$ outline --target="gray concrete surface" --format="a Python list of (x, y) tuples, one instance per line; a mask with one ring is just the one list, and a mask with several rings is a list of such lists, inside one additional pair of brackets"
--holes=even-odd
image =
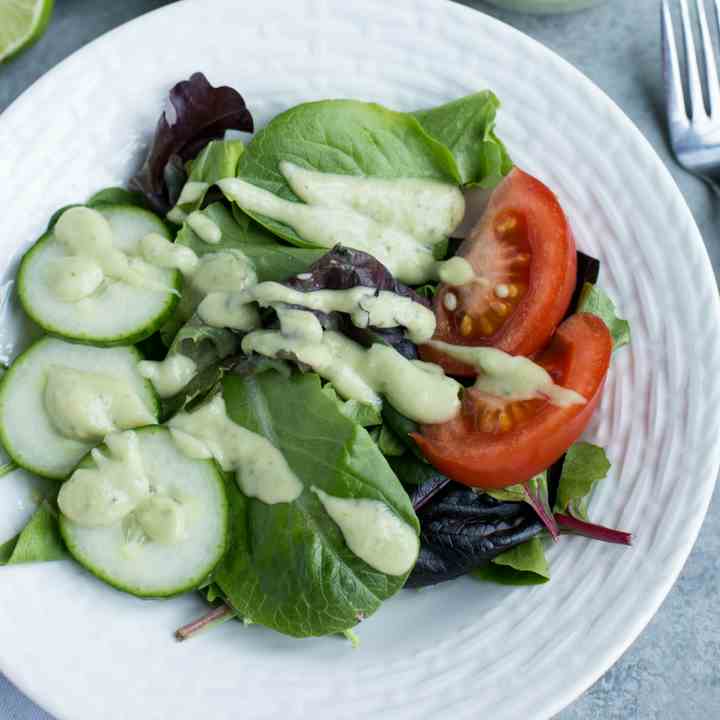
[[(698, 541), (679, 580), (655, 618), (621, 660), (585, 694), (558, 716), (559, 720), (689, 720), (720, 717), (720, 625), (717, 605), (720, 598), (720, 499), (716, 495)], [(668, 152), (662, 114), (662, 88), (659, 67), (659, 0), (611, 0), (607, 5), (575, 15), (534, 17), (493, 8), (478, 0), (464, 0), (466, 4), (508, 22), (554, 50), (584, 72), (619, 104), (639, 127), (669, 167), (688, 202), (701, 229), (716, 271), (720, 270), (720, 203), (702, 183), (678, 168)], [(8, 65), (0, 67), (0, 111), (43, 73), (83, 44), (126, 20), (167, 3), (162, 0), (123, 0), (119, 2), (98, 2), (94, 0), (57, 0), (55, 15), (48, 33), (37, 45)], [(3, 720), (53, 720), (19, 693), (0, 675), (0, 715)], [(678, 482), (692, 482), (694, 478), (678, 478)], [(479, 698), (478, 717), (482, 717), (482, 704)]]

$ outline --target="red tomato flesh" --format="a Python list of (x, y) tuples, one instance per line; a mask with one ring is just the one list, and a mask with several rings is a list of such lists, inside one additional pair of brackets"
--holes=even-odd
[[(570, 227), (556, 197), (542, 182), (516, 168), (496, 189), (483, 216), (460, 247), (458, 253), (470, 263), (475, 273), (475, 281), (461, 286), (441, 285), (434, 302), (437, 325), (434, 339), (458, 345), (492, 346), (514, 355), (532, 356), (545, 346), (567, 311), (576, 281), (576, 246)], [(473, 369), (429, 346), (419, 348), (422, 359), (440, 364), (448, 374), (471, 376), (476, 373)]]
[(551, 342), (535, 361), (547, 370), (555, 383), (578, 392), (588, 400), (586, 404), (563, 407), (557, 406), (544, 399), (513, 401), (488, 395), (471, 388), (463, 392), (462, 409), (458, 416), (447, 423), (421, 426), (421, 432), (412, 435), (426, 458), (438, 469), (452, 479), (467, 485), (488, 489), (496, 489), (525, 482), (554, 463), (584, 431), (599, 401), (612, 354), (612, 339), (604, 322), (596, 316), (584, 313), (573, 315), (561, 324)]

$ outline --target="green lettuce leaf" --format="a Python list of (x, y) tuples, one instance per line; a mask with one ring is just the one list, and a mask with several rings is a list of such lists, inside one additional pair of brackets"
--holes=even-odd
[(306, 488), (298, 499), (290, 503), (266, 504), (243, 495), (235, 482), (229, 483), (233, 531), (230, 550), (213, 577), (236, 611), (243, 617), (298, 638), (344, 632), (378, 609), (381, 603), (401, 589), (408, 575), (392, 576), (379, 572), (354, 555), (346, 545), (341, 532), (310, 488), (314, 485), (335, 497), (368, 498), (383, 502), (419, 534), (419, 524), (406, 493), (366, 431), (341, 413), (336, 403), (322, 391), (319, 378), (313, 374), (297, 374), (287, 379), (273, 372), (249, 378), (227, 376), (222, 386), (229, 416), (239, 424), (272, 440)]
[(397, 457), (403, 455), (406, 451), (406, 446), (397, 436), (396, 434), (385, 425), (380, 428), (376, 442), (378, 447), (386, 457)]
[[(277, 116), (253, 138), (239, 162), (238, 176), (287, 200), (300, 202), (278, 169), (283, 159), (320, 172), (383, 178), (419, 178), (436, 180), (454, 184), (462, 184), (459, 170), (452, 154), (445, 145), (429, 136), (415, 117), (410, 114), (392, 111), (377, 104), (350, 100), (329, 100), (298, 105)], [(287, 225), (258, 214), (252, 214), (256, 219), (276, 235), (299, 247), (316, 247)]]
[(0, 545), (0, 565), (6, 565), (37, 562), (53, 561), (66, 558), (68, 555), (60, 535), (56, 514), (46, 500), (38, 508), (22, 531), (16, 536)]
[(210, 142), (190, 163), (189, 181), (204, 182), (211, 185), (223, 178), (235, 176), (240, 157), (244, 151), (244, 143), (237, 139), (215, 140)]
[(630, 343), (631, 337), (629, 323), (617, 315), (614, 303), (605, 292), (596, 285), (585, 283), (581, 292), (578, 303), (577, 312), (584, 312), (593, 314), (601, 318), (607, 326), (613, 339), (613, 349), (615, 350)]
[(247, 216), (239, 216), (243, 222), (239, 222), (230, 210), (220, 203), (215, 203), (200, 211), (219, 226), (222, 233), (221, 243), (210, 245), (199, 238), (186, 223), (177, 235), (176, 242), (191, 248), (198, 256), (229, 250), (240, 250), (253, 262), (259, 281), (282, 281), (293, 275), (306, 271), (309, 266), (324, 254), (327, 250), (313, 250), (287, 246), (279, 243), (275, 237)]
[(175, 205), (186, 214), (192, 212), (202, 207), (206, 195), (211, 186), (221, 179), (235, 176), (239, 160), (244, 150), (244, 143), (236, 139), (231, 140), (215, 140), (210, 142), (189, 165), (189, 176), (187, 182), (203, 182), (209, 187), (193, 201)]
[(582, 520), (588, 520), (587, 508), (590, 496), (597, 482), (605, 478), (611, 466), (603, 448), (586, 442), (576, 442), (567, 451), (560, 476), (554, 512), (559, 513), (568, 513)]
[(128, 205), (143, 208), (147, 208), (144, 197), (141, 193), (127, 190), (121, 187), (108, 187), (97, 192), (90, 197), (86, 203), (88, 207), (95, 208), (105, 205)]
[(550, 580), (550, 571), (545, 554), (542, 539), (535, 537), (499, 555), (490, 561), (487, 565), (477, 569), (471, 573), (477, 579), (493, 582), (503, 585), (531, 585), (542, 584)]
[[(484, 492), (499, 501), (520, 502), (527, 502), (528, 498), (526, 489), (522, 484), (518, 484), (495, 490), (484, 490)], [(528, 484), (530, 491), (543, 496), (547, 494), (547, 472), (545, 471), (530, 480)]]
[(338, 408), (343, 415), (352, 421), (363, 427), (376, 426), (382, 424), (382, 419), (379, 409), (372, 405), (354, 400), (343, 401), (338, 395), (331, 383), (326, 383), (322, 390), (323, 393), (337, 403)]
[(437, 284), (428, 283), (414, 289), (417, 294), (429, 300), (433, 300), (437, 292), (439, 285)]
[(485, 492), (498, 501), (526, 502), (533, 508), (554, 539), (558, 538), (559, 532), (556, 521), (550, 507), (548, 477), (547, 471), (543, 471), (524, 484), (513, 485), (499, 490), (489, 490)]
[[(194, 401), (199, 401), (210, 393), (220, 381), (225, 371), (219, 364), (221, 360), (240, 351), (240, 336), (227, 329), (208, 326), (195, 314), (176, 332), (167, 352), (167, 357), (182, 355), (192, 360), (196, 366), (196, 374), (181, 391), (171, 397), (161, 400), (161, 419), (167, 419)], [(163, 330), (169, 335), (174, 331), (168, 323)], [(180, 323), (181, 315), (175, 317), (175, 323)]]
[(492, 91), (482, 91), (450, 102), (435, 108), (420, 111), (413, 113), (426, 131), (434, 138), (445, 145), (452, 152), (460, 171), (462, 184), (471, 186), (476, 185), (486, 188), (491, 188), (498, 184), (512, 168), (513, 164), (503, 144), (494, 132), (496, 113), (501, 104)]

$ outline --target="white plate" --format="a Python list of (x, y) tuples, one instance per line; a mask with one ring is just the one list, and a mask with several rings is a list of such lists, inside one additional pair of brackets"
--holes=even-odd
[[(504, 104), (498, 126), (516, 161), (556, 190), (571, 219), (580, 247), (603, 260), (602, 282), (632, 323), (633, 345), (616, 356), (607, 390), (589, 435), (608, 448), (614, 469), (593, 500), (592, 514), (599, 522), (636, 531), (636, 544), (631, 550), (566, 537), (550, 552), (554, 578), (548, 585), (526, 589), (499, 589), (464, 579), (420, 592), (403, 592), (360, 628), (362, 647), (356, 651), (338, 639), (295, 641), (259, 628), (231, 624), (186, 644), (173, 643), (171, 631), (203, 609), (194, 596), (168, 602), (142, 602), (107, 588), (70, 563), (2, 569), (0, 587), (0, 668), (27, 694), (61, 718), (77, 720), (272, 718), (490, 718), (547, 717), (566, 705), (609, 668), (651, 618), (680, 571), (704, 517), (717, 472), (720, 417), (720, 311), (714, 277), (697, 228), (669, 174), (632, 123), (596, 87), (558, 57), (512, 29), (477, 12), (438, 0), (306, 0), (218, 1), (173, 4), (114, 31), (72, 56), (34, 85), (0, 119), (0, 238), (10, 280), (20, 254), (41, 231), (51, 211), (105, 186), (124, 182), (142, 154), (170, 85), (198, 69), (214, 82), (235, 85), (243, 94), (260, 126), (277, 112), (300, 101), (338, 96), (377, 100), (399, 110), (430, 106), (485, 87), (496, 89)], [(22, 520), (19, 480), (5, 477), (0, 485), (0, 534), (9, 535)], [(10, 304), (3, 322), (3, 348), (18, 341), (17, 313)]]

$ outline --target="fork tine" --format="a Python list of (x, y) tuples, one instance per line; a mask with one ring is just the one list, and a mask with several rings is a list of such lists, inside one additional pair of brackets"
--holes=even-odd
[[(685, 127), (689, 125), (682, 84), (679, 62), (679, 58), (671, 15), (667, 0), (663, 0), (662, 13), (662, 31), (663, 71), (666, 90), (666, 108), (671, 130), (678, 127)], [(717, 10), (720, 12), (720, 3)], [(720, 0), (715, 0), (719, 4)]]
[(680, 0), (682, 25), (686, 59), (688, 82), (688, 91), (690, 103), (690, 115), (693, 121), (700, 119), (707, 116), (704, 105), (703, 95), (693, 34), (687, 0)]
[[(701, 34), (701, 43), (708, 87), (708, 95), (710, 114), (712, 117), (720, 108), (720, 84), (718, 77), (717, 66), (713, 46), (712, 39), (710, 34), (704, 0), (696, 0)], [(716, 0), (716, 9), (718, 6), (718, 0)]]

